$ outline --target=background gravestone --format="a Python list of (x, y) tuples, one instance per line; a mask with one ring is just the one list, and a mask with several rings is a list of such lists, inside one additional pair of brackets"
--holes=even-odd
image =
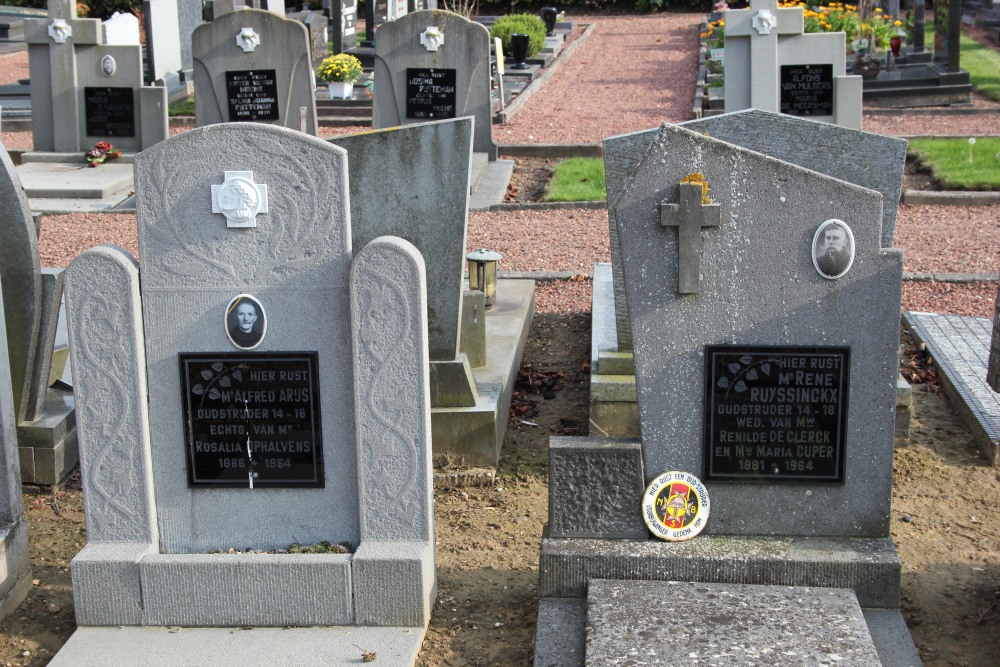
[[(196, 105), (196, 122), (199, 127), (222, 122), (249, 121), (268, 123), (294, 129), (301, 129), (300, 107), (306, 107), (306, 121), (304, 131), (315, 136), (317, 132), (313, 71), (311, 67), (308, 31), (303, 23), (262, 10), (245, 9), (226, 13), (197, 27), (192, 35)], [(237, 41), (245, 33), (248, 39)]]
[[(499, 305), (485, 312), (483, 292), (468, 291), (464, 275), (474, 119), (466, 118), (411, 124), (391, 130), (330, 138), (329, 142), (347, 149), (350, 176), (352, 233), (357, 246), (383, 235), (399, 236), (414, 244), (427, 262), (429, 346), (433, 441), (435, 453), (459, 456), (470, 465), (495, 466), (499, 457), (516, 372), (531, 318), (533, 285), (530, 281), (503, 281), (497, 288)], [(428, 159), (433, 161), (434, 169), (426, 169)]]
[[(315, 636), (299, 626), (407, 626), (417, 647), (428, 619), (434, 586), (433, 530), (424, 269), (419, 253), (406, 241), (385, 236), (352, 253), (345, 151), (304, 134), (265, 124), (214, 125), (179, 135), (136, 157), (137, 215), (142, 267), (117, 247), (103, 246), (81, 254), (67, 270), (67, 310), (77, 395), (88, 544), (73, 562), (74, 597), (79, 626), (155, 626), (164, 637), (168, 626), (292, 626), (281, 646)], [(256, 300), (267, 329), (252, 352), (236, 346), (228, 332), (227, 309), (235, 297), (248, 294)], [(351, 543), (354, 553), (268, 554), (255, 552), (323, 541)], [(125, 651), (134, 639), (125, 629), (110, 652)], [(243, 554), (211, 553), (227, 545), (254, 550)], [(227, 628), (198, 641), (229, 641)], [(83, 651), (87, 644), (70, 640), (66, 648)]]
[[(49, 5), (49, 19), (25, 19), (25, 41), (29, 46), (29, 64), (32, 83), (33, 141), (35, 151), (78, 152), (88, 150), (98, 141), (106, 140), (124, 151), (139, 151), (167, 137), (167, 104), (166, 89), (159, 86), (144, 86), (141, 47), (138, 43), (127, 45), (106, 45), (103, 38), (104, 27), (98, 19), (77, 19), (75, 3), (65, 0), (53, 0)], [(129, 15), (118, 20), (132, 25), (136, 18)]]
[(724, 15), (726, 26), (725, 55), (725, 110), (729, 112), (750, 108), (801, 116), (856, 129), (861, 128), (862, 84), (861, 76), (846, 76), (846, 46), (844, 33), (818, 33), (804, 34), (804, 13), (802, 7), (778, 7), (777, 0), (751, 0), (749, 9), (727, 10)]
[[(475, 118), (473, 152), (486, 154), (491, 162), (497, 159), (497, 148), (492, 138), (490, 83), (490, 51), (489, 32), (484, 26), (453, 13), (444, 11), (417, 11), (379, 27), (374, 68), (375, 85), (378, 91), (374, 102), (373, 128), (385, 128), (426, 121), (470, 116)], [(421, 36), (430, 28), (437, 28), (444, 38), (437, 50), (431, 50), (421, 42)]]
[(14, 166), (5, 151), (0, 151), (3, 173), (0, 177), (0, 224), (5, 242), (0, 250), (0, 276), (6, 296), (3, 316), (7, 326), (7, 356), (10, 379), (13, 390), (14, 416), (18, 431), (21, 478), (26, 483), (53, 485), (60, 482), (77, 463), (74, 402), (71, 393), (48, 387), (62, 292), (62, 269), (41, 269), (35, 226), (27, 200)]
[[(432, 361), (451, 361), (459, 356), (459, 328), (467, 230), (468, 176), (473, 130), (471, 117), (456, 120), (414, 124), (393, 132), (367, 133), (330, 138), (330, 142), (347, 150), (351, 189), (352, 232), (359, 247), (380, 236), (391, 235), (408, 239), (425, 257), (428, 273), (428, 316), (430, 357)], [(433, 155), (434, 170), (426, 169), (428, 157)]]

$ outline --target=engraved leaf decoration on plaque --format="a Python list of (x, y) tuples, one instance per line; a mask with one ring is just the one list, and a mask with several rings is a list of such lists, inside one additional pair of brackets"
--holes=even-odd
[[(178, 159), (161, 159), (142, 182), (147, 191), (140, 205), (140, 234), (148, 235), (158, 250), (155, 264), (144, 265), (143, 270), (158, 285), (185, 285), (196, 279), (230, 280), (248, 282), (279, 279), (321, 264), (344, 245), (333, 240), (345, 233), (337, 218), (344, 195), (330, 181), (330, 168), (316, 168), (316, 150), (289, 142), (288, 135), (274, 136), (251, 134), (241, 139), (257, 157), (255, 165), (212, 165), (210, 172)], [(258, 215), (258, 228), (253, 232), (229, 229), (221, 215), (209, 214), (192, 221), (189, 199), (210, 197), (210, 185), (222, 183), (224, 169), (254, 170), (256, 182), (268, 185), (269, 213)], [(193, 137), (185, 150), (193, 150), (199, 155), (218, 155), (223, 149), (214, 132)], [(231, 261), (233, 243), (241, 244), (241, 261)], [(194, 223), (205, 227), (192, 233)], [(210, 212), (210, 202), (204, 204)]]
[(203, 384), (198, 383), (193, 386), (191, 390), (193, 394), (199, 395), (203, 395), (205, 391)]
[(730, 362), (725, 365), (725, 371), (729, 372), (721, 376), (716, 382), (717, 386), (726, 390), (726, 396), (731, 390), (740, 393), (746, 392), (749, 388), (748, 382), (754, 382), (759, 378), (758, 369), (766, 376), (770, 376), (771, 366), (771, 358), (766, 358), (755, 362), (752, 355), (747, 354), (740, 357), (738, 362)]

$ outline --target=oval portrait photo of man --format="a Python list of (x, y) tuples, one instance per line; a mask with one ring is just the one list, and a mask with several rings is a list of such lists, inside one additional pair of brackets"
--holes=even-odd
[(242, 349), (252, 349), (258, 346), (266, 333), (266, 317), (263, 307), (256, 298), (248, 294), (240, 294), (231, 300), (226, 310), (225, 323), (227, 334), (231, 342), (236, 346)]
[(853, 263), (855, 255), (855, 245), (853, 233), (846, 223), (837, 219), (831, 219), (824, 222), (815, 232), (812, 248), (812, 260), (816, 269), (821, 276), (828, 279), (836, 279), (846, 274), (850, 269)]

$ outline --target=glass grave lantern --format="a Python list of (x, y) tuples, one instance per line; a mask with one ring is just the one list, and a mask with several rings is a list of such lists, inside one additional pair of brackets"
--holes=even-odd
[(500, 253), (483, 248), (481, 248), (465, 255), (468, 262), (470, 290), (482, 291), (485, 295), (485, 306), (488, 310), (495, 302), (495, 297), (497, 278), (497, 271), (498, 261), (503, 258)]

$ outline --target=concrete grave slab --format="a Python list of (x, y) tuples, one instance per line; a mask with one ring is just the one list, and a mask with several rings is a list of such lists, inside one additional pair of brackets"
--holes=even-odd
[(955, 406), (976, 437), (981, 454), (995, 467), (1000, 461), (1000, 395), (993, 391), (986, 380), (993, 323), (987, 318), (916, 312), (904, 312), (904, 321), (920, 342), (924, 343), (939, 369), (943, 387), (949, 399)]
[(50, 663), (54, 667), (103, 667), (109, 664), (142, 664), (151, 667), (181, 667), (211, 664), (236, 664), (261, 667), (279, 664), (305, 665), (312, 664), (339, 665), (362, 664), (362, 651), (375, 652), (376, 661), (391, 665), (414, 665), (425, 634), (424, 628), (343, 626), (331, 628), (262, 628), (92, 627), (79, 628)]
[[(699, 583), (596, 580), (591, 581), (588, 593), (587, 622), (592, 631), (586, 649), (586, 666), (593, 667), (619, 665), (629, 661), (646, 661), (657, 664), (698, 663), (726, 666), (752, 663), (811, 666), (831, 662), (858, 667), (882, 667), (857, 599), (850, 590), (831, 588), (776, 587), (741, 584), (705, 584)], [(649, 632), (650, 626), (657, 626), (657, 632)], [(664, 633), (671, 639), (664, 642)]]

